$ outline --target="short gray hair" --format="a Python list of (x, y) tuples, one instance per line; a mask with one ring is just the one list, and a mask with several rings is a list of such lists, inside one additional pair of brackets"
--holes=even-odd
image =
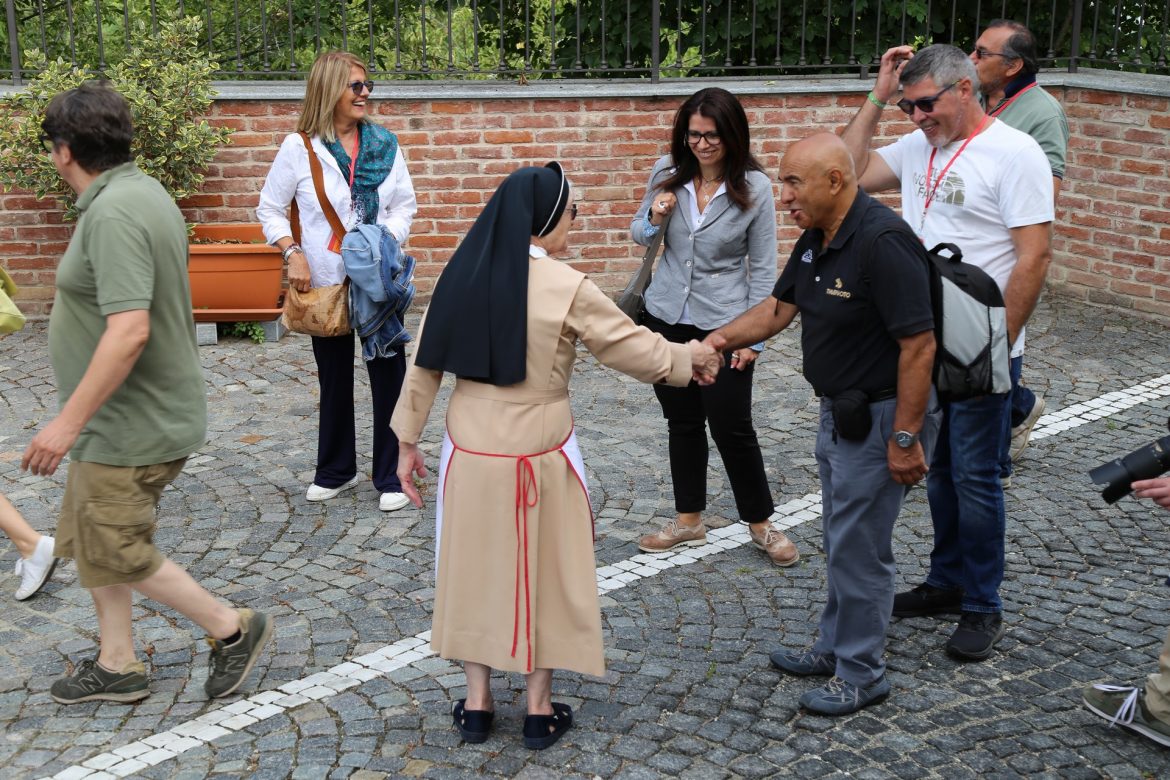
[(973, 92), (979, 92), (980, 84), (976, 69), (966, 53), (954, 46), (946, 44), (935, 44), (916, 52), (901, 72), (900, 79), (902, 87), (911, 86), (929, 77), (941, 88), (964, 79), (970, 79)]

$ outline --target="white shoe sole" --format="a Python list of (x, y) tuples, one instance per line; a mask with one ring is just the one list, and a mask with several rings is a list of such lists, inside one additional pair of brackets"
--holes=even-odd
[(339, 487), (335, 488), (322, 488), (314, 484), (307, 491), (305, 497), (307, 501), (314, 502), (329, 500), (338, 496), (341, 492), (354, 487), (360, 483), (361, 479), (360, 475), (354, 477), (350, 481)]
[(701, 539), (687, 540), (678, 542), (666, 548), (652, 548), (639, 544), (638, 549), (643, 552), (652, 554), (661, 553), (669, 553), (681, 547), (699, 547), (707, 544), (707, 540), (703, 538)]

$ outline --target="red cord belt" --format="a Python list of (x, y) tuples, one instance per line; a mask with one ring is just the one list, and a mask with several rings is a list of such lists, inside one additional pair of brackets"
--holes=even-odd
[[(474, 451), (462, 448), (451, 438), (453, 460), (455, 452), (464, 452), (471, 455), (498, 458), (512, 458), (516, 459), (515, 526), (517, 543), (516, 552), (516, 567), (514, 597), (514, 620), (511, 656), (515, 659), (518, 645), (521, 575), (523, 579), (527, 655), (526, 667), (527, 673), (532, 671), (530, 584), (528, 561), (528, 509), (535, 506), (539, 497), (531, 459), (555, 452), (560, 452), (572, 470), (574, 465), (562, 449), (574, 434), (571, 427), (569, 434), (555, 447), (536, 453), (516, 455)], [(448, 462), (448, 471), (452, 468)]]

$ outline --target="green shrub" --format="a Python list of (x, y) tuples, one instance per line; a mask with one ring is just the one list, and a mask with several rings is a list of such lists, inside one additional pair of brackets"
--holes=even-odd
[(228, 143), (231, 129), (211, 126), (204, 118), (212, 104), (211, 76), (218, 66), (199, 48), (202, 22), (197, 16), (161, 23), (156, 35), (142, 27), (135, 39), (140, 42), (104, 74), (74, 67), (59, 58), (51, 63), (40, 50), (28, 50), (24, 67), (39, 74), (21, 91), (0, 98), (0, 186), (6, 191), (16, 188), (32, 191), (37, 198), (56, 197), (71, 211), (75, 194), (60, 177), (38, 139), (45, 109), (53, 96), (97, 75), (104, 75), (129, 102), (135, 130), (132, 150), (142, 171), (158, 179), (177, 201), (197, 192), (203, 181), (203, 172), (221, 145)]

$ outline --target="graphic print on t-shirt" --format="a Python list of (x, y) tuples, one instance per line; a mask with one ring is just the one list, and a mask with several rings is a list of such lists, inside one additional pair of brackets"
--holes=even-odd
[[(938, 186), (932, 200), (934, 201), (962, 207), (965, 203), (966, 188), (963, 179), (957, 173), (948, 171), (943, 180)], [(912, 177), (919, 197), (925, 201), (927, 190), (925, 174), (921, 172), (915, 172)]]

